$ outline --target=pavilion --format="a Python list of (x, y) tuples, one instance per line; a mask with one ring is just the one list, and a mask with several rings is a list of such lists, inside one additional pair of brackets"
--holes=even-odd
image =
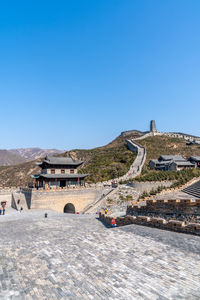
[(85, 178), (88, 174), (78, 174), (77, 169), (79, 166), (83, 164), (83, 161), (73, 160), (72, 158), (68, 157), (54, 157), (46, 156), (44, 160), (40, 162), (35, 163), (41, 168), (41, 172), (40, 174), (32, 175), (34, 179), (34, 185), (37, 189), (38, 188), (42, 187), (46, 189), (53, 187), (61, 187), (80, 186), (84, 186), (85, 184), (84, 180)]

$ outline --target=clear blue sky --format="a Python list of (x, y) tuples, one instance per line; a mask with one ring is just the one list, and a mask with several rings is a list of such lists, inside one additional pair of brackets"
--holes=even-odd
[(188, 0), (82, 0), (47, 1), (43, 0), (5, 1), (0, 2), (0, 148), (9, 148), (39, 146), (45, 148), (58, 148), (62, 149), (87, 148), (104, 145), (125, 130), (132, 129), (148, 130), (150, 119), (155, 119), (159, 130), (164, 131), (180, 131), (200, 135), (199, 117), (200, 109), (200, 1)]

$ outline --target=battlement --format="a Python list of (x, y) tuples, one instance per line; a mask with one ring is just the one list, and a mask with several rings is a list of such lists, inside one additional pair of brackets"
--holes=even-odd
[[(136, 216), (138, 217), (128, 215), (124, 217), (120, 217), (116, 218), (116, 226), (118, 227), (133, 224), (153, 227), (165, 230), (169, 230), (178, 232), (183, 233), (188, 233), (200, 236), (200, 223), (187, 223), (184, 221), (174, 220), (172, 219), (168, 221), (162, 218), (149, 217), (145, 216)], [(111, 223), (112, 217), (100, 213), (98, 218), (109, 225), (111, 225)]]
[(185, 217), (193, 215), (198, 216), (199, 216), (200, 219), (200, 199), (190, 199), (160, 200), (150, 199), (152, 200), (146, 200), (146, 205), (141, 206), (139, 203), (134, 203), (134, 205), (130, 206), (127, 207), (127, 214), (136, 215), (136, 216), (141, 215), (152, 215), (156, 216), (158, 215), (166, 218), (167, 217), (171, 215), (172, 216), (176, 217), (180, 215), (182, 215)]

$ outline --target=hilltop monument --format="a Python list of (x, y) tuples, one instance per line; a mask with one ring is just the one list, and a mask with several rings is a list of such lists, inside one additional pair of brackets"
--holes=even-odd
[(157, 131), (156, 126), (155, 120), (151, 120), (150, 123), (150, 132), (156, 132)]

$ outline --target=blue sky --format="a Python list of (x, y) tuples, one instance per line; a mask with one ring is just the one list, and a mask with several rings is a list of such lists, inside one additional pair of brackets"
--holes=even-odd
[(155, 119), (159, 130), (164, 131), (178, 131), (200, 135), (199, 117), (200, 105), (200, 1), (170, 0), (166, 1), (154, 0), (72, 0), (58, 1), (45, 0), (13, 1), (0, 1), (0, 148), (33, 147), (69, 149), (76, 148), (89, 148), (106, 144), (116, 137), (122, 131), (130, 129), (148, 130), (150, 119)]

